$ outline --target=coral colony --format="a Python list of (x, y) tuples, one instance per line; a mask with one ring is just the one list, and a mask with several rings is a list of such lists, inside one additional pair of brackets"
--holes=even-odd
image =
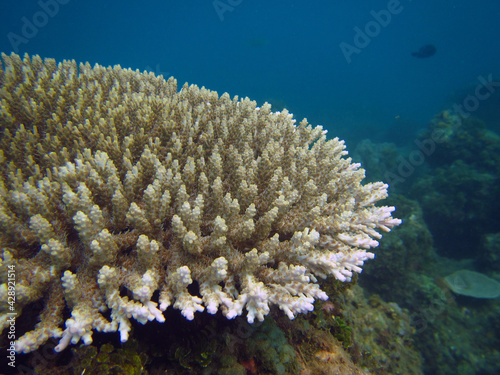
[[(381, 182), (361, 185), (365, 172), (347, 156), (343, 140), (328, 140), (322, 127), (311, 127), (305, 119), (298, 126), (287, 111), (273, 113), (269, 104), (257, 107), (255, 102), (185, 84), (179, 92), (175, 80), (127, 69), (45, 59), (4, 55), (0, 68), (0, 242), (1, 246), (0, 325), (3, 331), (8, 325), (8, 268), (15, 268), (17, 314), (35, 301), (44, 301), (39, 323), (15, 342), (16, 352), (32, 352), (52, 337), (61, 339), (55, 350), (62, 351), (71, 343), (92, 343), (92, 331), (119, 332), (122, 342), (128, 339), (132, 318), (143, 324), (153, 320), (165, 322), (163, 312), (170, 306), (180, 310), (185, 319), (195, 319), (196, 312), (221, 313), (229, 319), (246, 313), (247, 322), (262, 321), (274, 304), (290, 318), (312, 310), (314, 299), (328, 299), (316, 281), (329, 275), (347, 282), (373, 254), (368, 250), (378, 245), (379, 230), (388, 231), (402, 221), (391, 217), (394, 207), (374, 205), (387, 196), (387, 185)], [(65, 305), (72, 316), (63, 322)]]

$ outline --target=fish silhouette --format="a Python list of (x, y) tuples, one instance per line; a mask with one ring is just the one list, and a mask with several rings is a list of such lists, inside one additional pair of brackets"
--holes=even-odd
[(426, 45), (421, 47), (417, 52), (413, 52), (412, 55), (413, 56), (419, 58), (425, 58), (433, 56), (436, 52), (437, 51), (436, 47), (432, 44), (428, 44)]

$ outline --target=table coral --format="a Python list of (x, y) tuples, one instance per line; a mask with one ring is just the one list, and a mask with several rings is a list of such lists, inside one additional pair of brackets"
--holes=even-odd
[[(305, 119), (298, 126), (287, 111), (273, 113), (269, 104), (257, 107), (255, 102), (186, 84), (178, 91), (176, 80), (134, 70), (64, 61), (4, 54), (0, 69), (0, 205), (1, 284), (0, 329), (6, 329), (10, 308), (7, 302), (9, 269), (15, 270), (16, 314), (34, 302), (44, 300), (39, 323), (15, 342), (17, 352), (32, 352), (52, 337), (61, 338), (56, 350), (64, 350), (71, 343), (92, 343), (92, 331), (119, 332), (122, 342), (128, 339), (132, 318), (143, 324), (153, 320), (165, 322), (163, 312), (171, 305), (189, 319), (205, 309), (212, 314), (219, 311), (230, 320), (246, 311), (247, 321), (263, 320), (275, 304), (290, 318), (312, 310), (314, 299), (328, 299), (316, 281), (329, 275), (348, 282), (354, 272), (360, 272), (364, 261), (375, 256), (368, 250), (378, 245), (379, 230), (388, 231), (401, 221), (391, 217), (394, 207), (374, 205), (387, 196), (387, 185), (381, 182), (361, 185), (365, 172), (347, 156), (343, 140), (327, 138), (323, 128), (310, 126)], [(72, 313), (62, 330), (64, 306)]]

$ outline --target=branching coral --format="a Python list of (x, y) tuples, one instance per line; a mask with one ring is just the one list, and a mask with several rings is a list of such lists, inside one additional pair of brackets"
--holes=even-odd
[[(366, 250), (378, 246), (379, 230), (388, 231), (401, 221), (390, 217), (394, 207), (378, 207), (374, 204), (388, 195), (386, 183), (361, 184), (365, 172), (347, 158), (343, 141), (327, 139), (321, 127), (312, 128), (304, 119), (298, 126), (287, 111), (273, 113), (268, 103), (259, 108), (254, 102), (186, 84), (178, 92), (176, 81), (116, 66), (112, 68), (27, 56), (23, 58), (4, 55), (0, 73), (0, 193), (1, 297), (0, 322), (2, 330), (7, 326), (7, 267), (15, 268), (18, 315), (31, 303), (43, 299), (45, 303), (38, 325), (16, 341), (17, 352), (31, 352), (52, 337), (61, 338), (56, 350), (61, 351), (70, 343), (92, 342), (92, 331), (119, 332), (123, 342), (128, 339), (131, 317), (141, 323), (165, 320), (162, 313), (170, 304), (189, 319), (205, 309), (212, 314), (220, 310), (229, 319), (242, 314), (246, 308), (248, 321), (262, 320), (275, 304), (292, 319), (297, 314), (312, 310), (314, 300), (328, 298), (316, 281), (329, 275), (346, 282), (373, 254)], [(62, 330), (63, 309), (66, 304), (72, 313)]]

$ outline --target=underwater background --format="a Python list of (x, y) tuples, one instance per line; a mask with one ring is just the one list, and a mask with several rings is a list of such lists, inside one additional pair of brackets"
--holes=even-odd
[[(169, 358), (176, 370), (167, 373), (253, 373), (307, 373), (292, 361), (298, 350), (293, 331), (300, 332), (319, 348), (327, 340), (337, 340), (359, 370), (377, 374), (500, 374), (500, 300), (493, 298), (478, 298), (480, 290), (491, 289), (491, 296), (500, 295), (496, 281), (500, 281), (500, 117), (500, 1), (486, 0), (479, 3), (465, 0), (283, 1), (238, 0), (136, 1), (55, 0), (27, 1), (0, 1), (0, 52), (32, 55), (125, 67), (175, 77), (181, 86), (184, 82), (255, 100), (260, 105), (268, 101), (276, 112), (286, 107), (298, 121), (305, 117), (313, 125), (323, 125), (329, 136), (344, 139), (351, 156), (365, 167), (368, 181), (385, 181), (391, 186), (388, 204), (398, 207), (396, 214), (404, 223), (382, 240), (374, 261), (368, 262), (355, 287), (341, 293), (343, 287), (332, 285), (332, 304), (318, 305), (311, 316), (298, 319), (302, 331), (268, 320), (248, 336), (249, 359), (236, 361), (228, 356), (224, 372), (210, 367), (213, 350), (194, 348), (189, 339)], [(112, 370), (97, 368), (118, 355), (112, 347), (85, 348), (72, 366), (88, 373), (105, 373)], [(115, 368), (112, 373), (155, 373), (142, 351), (135, 363), (143, 370)], [(479, 273), (461, 281), (467, 284), (466, 292), (451, 281), (450, 275), (465, 269)], [(313, 355), (324, 369), (339, 359), (326, 349)], [(229, 329), (209, 320), (206, 329), (215, 331)], [(127, 347), (125, 355), (132, 359), (140, 349)], [(102, 355), (99, 364), (90, 361), (99, 351)], [(211, 348), (221, 344), (207, 339), (205, 345)], [(186, 337), (200, 333), (179, 331)], [(355, 374), (356, 370), (332, 373)]]

